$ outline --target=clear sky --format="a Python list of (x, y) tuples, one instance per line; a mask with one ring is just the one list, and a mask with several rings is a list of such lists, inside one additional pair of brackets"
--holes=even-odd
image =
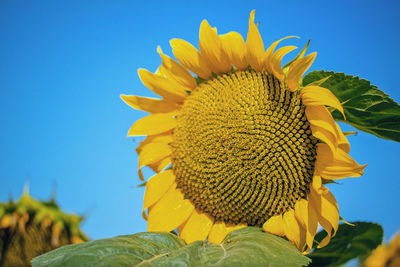
[[(266, 45), (287, 35), (299, 35), (302, 39), (285, 42), (302, 47), (311, 38), (310, 51), (318, 51), (318, 56), (311, 70), (325, 69), (357, 75), (370, 81), (399, 102), (400, 92), (398, 84), (400, 55), (400, 26), (398, 1), (271, 1), (267, 0), (255, 1), (60, 1), (43, 0), (39, 1), (1, 0), (0, 8), (0, 201), (7, 201), (10, 194), (15, 198), (19, 197), (25, 183), (29, 180), (31, 193), (35, 198), (48, 199), (56, 184), (58, 202), (64, 210), (88, 216), (82, 226), (84, 231), (93, 239), (133, 233), (146, 230), (146, 222), (140, 218), (144, 189), (134, 187), (139, 184), (137, 173), (136, 139), (125, 139), (129, 127), (146, 113), (133, 110), (121, 101), (119, 94), (130, 94), (153, 96), (141, 83), (136, 70), (142, 67), (155, 71), (161, 61), (155, 50), (159, 44), (164, 52), (171, 55), (169, 39), (182, 38), (197, 46), (199, 25), (204, 18), (221, 33), (235, 30), (246, 36), (250, 10), (256, 9), (256, 21), (260, 21), (259, 29)], [(357, 136), (349, 137), (352, 147), (351, 155), (361, 164), (368, 163), (364, 177), (345, 179), (330, 187), (337, 199), (342, 217), (349, 221), (361, 220), (381, 223), (384, 227), (386, 241), (400, 228), (399, 190), (400, 186), (399, 161), (400, 144), (360, 132)]]

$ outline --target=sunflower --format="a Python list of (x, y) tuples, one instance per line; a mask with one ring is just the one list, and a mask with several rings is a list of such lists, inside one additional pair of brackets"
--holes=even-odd
[(396, 234), (396, 236), (392, 239), (388, 245), (379, 245), (364, 262), (364, 267), (384, 267), (386, 266), (391, 267), (400, 266), (400, 234)]
[(348, 154), (351, 146), (327, 109), (337, 109), (345, 116), (341, 104), (331, 91), (319, 86), (327, 79), (302, 87), (302, 77), (316, 57), (316, 52), (305, 56), (308, 43), (295, 58), (283, 67), (281, 63), (283, 56), (297, 48), (293, 46), (276, 47), (283, 40), (295, 36), (290, 36), (274, 42), (266, 51), (257, 26), (254, 22), (254, 9), (250, 15), (248, 32), (246, 42), (238, 32), (231, 32), (221, 35), (204, 20), (200, 27), (199, 50), (184, 40), (173, 38), (170, 42), (173, 53), (177, 61), (167, 56), (158, 48), (162, 63), (155, 74), (140, 68), (138, 72), (143, 84), (163, 99), (156, 99), (130, 95), (121, 95), (122, 99), (133, 108), (151, 113), (133, 124), (127, 136), (147, 136), (137, 148), (139, 159), (139, 176), (143, 181), (142, 167), (147, 166), (157, 173), (146, 182), (143, 211), (143, 217), (148, 221), (148, 231), (171, 231), (177, 228), (180, 236), (188, 243), (208, 238), (208, 242), (219, 243), (233, 230), (248, 226), (260, 226), (266, 232), (286, 237), (302, 251), (310, 252), (319, 223), (326, 231), (328, 235), (320, 242), (319, 247), (326, 245), (338, 230), (339, 212), (337, 202), (332, 194), (323, 184), (328, 180), (362, 176), (364, 166), (358, 165)]

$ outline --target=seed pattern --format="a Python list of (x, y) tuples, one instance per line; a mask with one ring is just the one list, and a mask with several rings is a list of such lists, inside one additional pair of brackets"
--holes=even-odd
[(221, 75), (203, 83), (187, 98), (177, 118), (178, 124), (173, 135), (174, 139), (171, 145), (173, 150), (172, 165), (178, 185), (186, 198), (190, 199), (197, 209), (212, 216), (215, 220), (233, 224), (245, 223), (258, 226), (262, 224), (271, 216), (281, 214), (294, 206), (297, 200), (306, 197), (313, 176), (317, 141), (313, 136), (298, 92), (291, 92), (283, 88), (280, 82), (270, 74), (247, 70)]

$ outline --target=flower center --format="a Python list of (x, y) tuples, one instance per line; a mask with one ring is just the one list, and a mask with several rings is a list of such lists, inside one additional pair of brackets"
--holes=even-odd
[(215, 220), (233, 224), (246, 223), (250, 225), (261, 225), (271, 216), (281, 214), (294, 206), (297, 200), (306, 197), (313, 176), (317, 141), (312, 135), (309, 123), (306, 118), (304, 107), (297, 92), (291, 92), (283, 88), (279, 81), (269, 74), (252, 71), (237, 71), (230, 74), (224, 74), (200, 84), (185, 102), (177, 118), (178, 125), (174, 133), (172, 166), (178, 185), (186, 198), (190, 199), (197, 209), (212, 216)]

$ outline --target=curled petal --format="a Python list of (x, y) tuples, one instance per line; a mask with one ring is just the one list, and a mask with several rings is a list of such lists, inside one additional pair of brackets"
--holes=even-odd
[(329, 154), (332, 158), (336, 152), (338, 145), (338, 131), (333, 118), (330, 112), (323, 106), (306, 106), (305, 112), (311, 128), (313, 136), (314, 136), (324, 142), (328, 145), (330, 149)]
[[(329, 243), (331, 237), (334, 236), (338, 228), (339, 218), (339, 211), (337, 203), (333, 195), (328, 190), (324, 190), (322, 194), (315, 191), (312, 186), (310, 190), (309, 199), (310, 203), (315, 210), (318, 218), (318, 220), (322, 227), (327, 231), (327, 235), (320, 243), (318, 247), (322, 247)], [(333, 228), (333, 234), (331, 233)]]
[(301, 225), (297, 219), (296, 220), (295, 214), (293, 209), (290, 209), (284, 213), (283, 216), (283, 227), (285, 235), (299, 250), (303, 250), (305, 243), (305, 234), (306, 234), (305, 230)]
[(314, 174), (312, 182), (312, 186), (316, 192), (320, 193), (321, 195), (326, 189), (327, 191), (327, 188), (323, 186), (322, 182), (322, 178), (321, 177), (318, 173), (317, 170)]
[(148, 166), (148, 165), (156, 163), (169, 156), (171, 156), (172, 152), (172, 151), (168, 143), (150, 143), (144, 146), (143, 146), (142, 150), (139, 155), (139, 170), (144, 166)]
[[(161, 134), (148, 136), (141, 142), (140, 143), (136, 149), (137, 155), (138, 153), (139, 157), (144, 147), (151, 143), (153, 143), (170, 144), (172, 141), (172, 131), (168, 131), (166, 132)], [(164, 169), (170, 164), (171, 160), (171, 156), (166, 156), (158, 161), (147, 164), (147, 166), (151, 168), (154, 172), (158, 173)], [(140, 180), (144, 180), (143, 174), (140, 167), (139, 169), (138, 167), (138, 173)]]
[(272, 56), (269, 61), (269, 67), (271, 70), (273, 75), (282, 82), (284, 79), (284, 74), (282, 68), (281, 63), (283, 56), (297, 48), (298, 47), (292, 46), (284, 46), (286, 47), (279, 48)]
[(302, 79), (302, 77), (312, 64), (316, 56), (315, 52), (303, 58), (301, 58), (295, 61), (291, 64), (287, 74), (287, 85), (291, 92), (298, 90), (298, 86)]
[(307, 250), (304, 252), (308, 254), (311, 250), (313, 245), (314, 238), (316, 234), (318, 227), (318, 218), (316, 212), (312, 206), (313, 205), (310, 205), (308, 201), (304, 199), (302, 199), (296, 203), (295, 208), (295, 214), (296, 218), (300, 223), (305, 230), (306, 228), (306, 238)]
[(336, 122), (335, 124), (336, 128), (337, 128), (339, 140), (338, 138), (338, 147), (344, 151), (344, 152), (348, 154), (350, 151), (350, 145), (348, 141), (346, 136), (344, 135), (339, 126)]
[(158, 173), (162, 171), (171, 164), (172, 157), (170, 156), (168, 156), (164, 158), (157, 162), (151, 163), (147, 165), (150, 168), (155, 172)]
[(317, 144), (317, 157), (315, 167), (318, 172), (323, 178), (330, 179), (340, 179), (348, 177), (360, 177), (363, 173), (363, 169), (368, 165), (360, 165), (353, 159), (344, 151), (340, 147), (335, 154), (333, 159), (329, 155), (329, 147), (325, 144)]
[(291, 38), (300, 38), (296, 36), (288, 36), (274, 42), (267, 50), (265, 53), (265, 66), (266, 70), (270, 73), (272, 73), (272, 69), (270, 67), (271, 63), (271, 59), (273, 56), (275, 49), (280, 42), (286, 39)]
[(319, 86), (311, 85), (312, 86), (307, 86), (300, 91), (300, 94), (304, 105), (307, 106), (324, 106), (322, 105), (330, 106), (340, 111), (343, 115), (344, 117), (344, 112), (343, 108), (341, 104), (335, 95), (329, 90), (325, 88)]

